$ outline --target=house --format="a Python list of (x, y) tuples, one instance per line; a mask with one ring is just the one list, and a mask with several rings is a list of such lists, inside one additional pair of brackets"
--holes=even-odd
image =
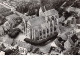
[(75, 7), (68, 7), (66, 10), (69, 12), (73, 12), (75, 14), (71, 16), (66, 20), (66, 21), (70, 19), (72, 20), (72, 24), (78, 25), (77, 26), (79, 30), (80, 25), (79, 27), (80, 21), (80, 9)]
[(0, 3), (0, 14), (6, 12), (11, 11), (11, 10), (6, 8), (2, 5)]
[(77, 43), (78, 38), (76, 34), (75, 34), (71, 37), (70, 35), (69, 37), (65, 43), (64, 44), (65, 49), (67, 50), (73, 47), (74, 46), (75, 46), (76, 41)]
[(15, 14), (13, 14), (6, 17), (6, 19), (7, 21), (2, 25), (5, 31), (8, 31), (9, 29), (17, 27), (22, 21), (22, 17), (21, 19), (18, 15)]
[(73, 12), (77, 14), (77, 16), (80, 16), (80, 8), (72, 7), (68, 7), (66, 10), (66, 11), (71, 12)]
[(5, 17), (10, 15), (14, 13), (9, 9), (5, 7), (3, 7), (5, 6), (0, 3), (0, 16), (3, 17), (4, 17), (2, 21), (4, 22), (5, 19), (6, 21)]
[(26, 48), (20, 47), (19, 48), (19, 53), (22, 55), (26, 55), (28, 51), (27, 50)]
[(26, 37), (26, 35), (21, 33), (17, 36), (17, 37), (14, 42), (14, 45), (18, 45), (20, 47), (26, 48), (29, 52), (31, 45), (31, 44), (25, 42), (24, 40)]
[(6, 17), (7, 20), (13, 28), (17, 26), (22, 22), (22, 18), (21, 18), (17, 15), (15, 14), (13, 14)]
[(8, 21), (7, 21), (2, 25), (5, 31), (8, 31), (11, 27)]

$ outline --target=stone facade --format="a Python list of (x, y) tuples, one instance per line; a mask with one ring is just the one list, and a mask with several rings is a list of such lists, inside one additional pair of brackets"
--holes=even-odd
[[(49, 36), (54, 34), (54, 23), (57, 18), (58, 20), (58, 12), (54, 9), (50, 9), (52, 10), (46, 11), (44, 12), (45, 16), (35, 17), (29, 20), (28, 19), (27, 26), (27, 37), (33, 39), (37, 39), (37, 40), (49, 37)], [(56, 12), (55, 14), (53, 13)], [(48, 13), (48, 14), (47, 15), (47, 13)], [(56, 13), (57, 13), (57, 14), (56, 15)]]

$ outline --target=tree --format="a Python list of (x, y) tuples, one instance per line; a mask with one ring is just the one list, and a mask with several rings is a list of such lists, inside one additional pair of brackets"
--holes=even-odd
[(28, 11), (28, 9), (27, 2), (23, 1), (20, 2), (19, 1), (16, 9), (16, 10), (21, 13), (24, 13)]
[(22, 1), (18, 3), (16, 10), (19, 12), (25, 14), (23, 13), (28, 13), (28, 15), (33, 15), (37, 14), (38, 16), (39, 7), (40, 9), (40, 4), (39, 3), (35, 1), (33, 2), (34, 1), (28, 2)]
[[(44, 0), (41, 0), (41, 4), (42, 6), (46, 6), (48, 9), (52, 9), (53, 8), (57, 10), (59, 10), (60, 6), (67, 0), (46, 0), (48, 1)], [(49, 6), (50, 6), (50, 7), (49, 8)]]
[(27, 5), (29, 6), (28, 11), (29, 9), (28, 14), (29, 15), (37, 15), (38, 17), (39, 13), (40, 4), (39, 4), (35, 2), (31, 2)]

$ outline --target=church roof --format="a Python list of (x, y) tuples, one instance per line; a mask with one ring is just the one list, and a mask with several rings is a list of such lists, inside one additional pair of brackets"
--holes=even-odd
[(29, 20), (29, 21), (31, 25), (31, 27), (38, 26), (44, 23), (45, 23), (45, 18), (43, 17), (36, 17)]
[(46, 11), (43, 13), (47, 16), (58, 15), (58, 11), (54, 10), (56, 9), (53, 9)]

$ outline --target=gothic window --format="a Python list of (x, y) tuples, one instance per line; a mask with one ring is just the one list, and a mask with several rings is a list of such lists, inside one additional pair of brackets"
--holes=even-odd
[(37, 36), (35, 40), (39, 40), (39, 36), (38, 38)]
[(50, 29), (51, 33), (53, 31), (51, 27)]
[(54, 31), (56, 31), (56, 27), (54, 27)]
[(54, 20), (54, 16), (52, 16), (51, 19)]
[(40, 30), (40, 35), (41, 37), (42, 33)]
[(47, 38), (45, 36), (42, 38)]
[(52, 33), (49, 34), (52, 35)]
[(43, 39), (41, 36), (39, 40)]
[(50, 18), (48, 16), (48, 21), (50, 21)]
[(43, 32), (44, 35), (46, 33), (44, 29)]
[(46, 36), (49, 37), (49, 35)]
[(54, 26), (52, 25), (54, 24), (50, 23), (50, 27)]
[(26, 23), (26, 27), (28, 27), (27, 21)]
[(47, 33), (49, 33), (49, 29), (47, 29)]

